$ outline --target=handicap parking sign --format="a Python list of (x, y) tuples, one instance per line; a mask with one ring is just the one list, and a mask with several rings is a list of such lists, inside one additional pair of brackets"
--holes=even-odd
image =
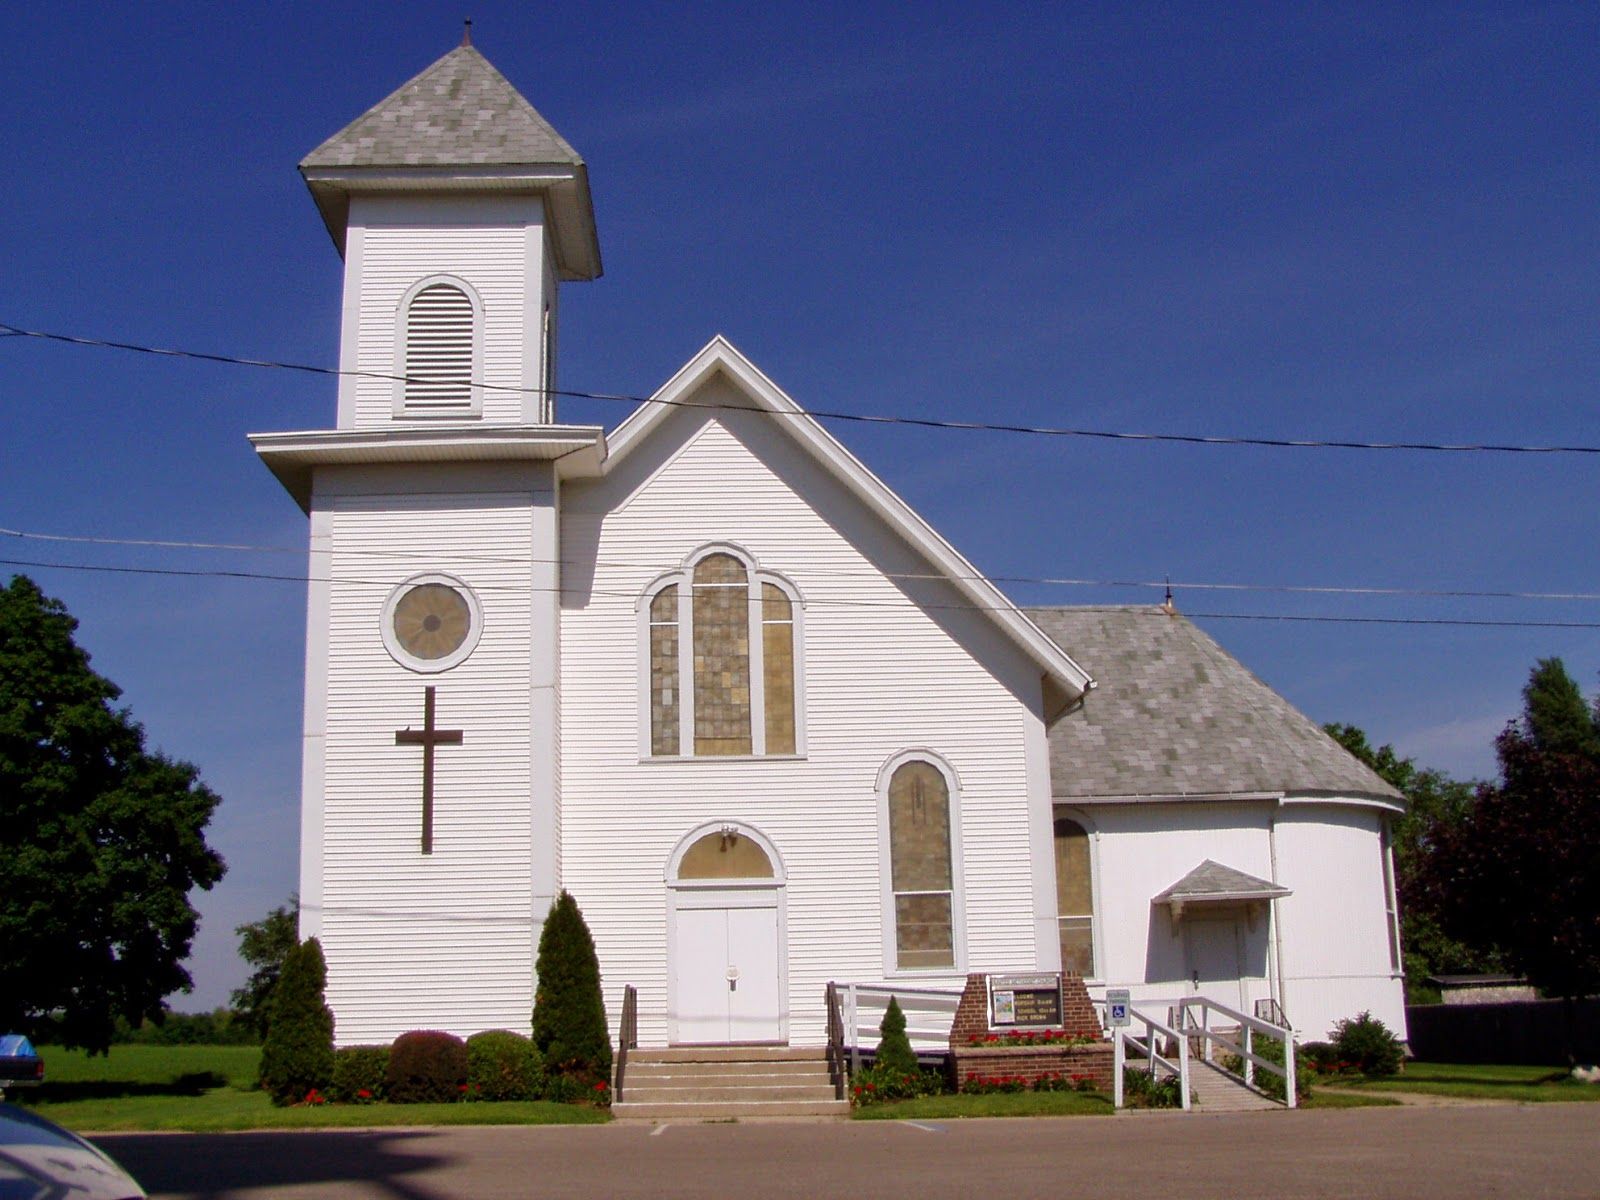
[(1127, 989), (1107, 989), (1107, 1022), (1110, 1027), (1127, 1027), (1130, 1023), (1130, 997)]

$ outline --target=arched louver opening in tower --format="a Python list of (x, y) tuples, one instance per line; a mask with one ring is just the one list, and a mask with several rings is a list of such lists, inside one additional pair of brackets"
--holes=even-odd
[(461, 287), (448, 283), (431, 283), (417, 291), (405, 312), (404, 407), (408, 412), (471, 412), (474, 408), (472, 386), (475, 312), (472, 300)]

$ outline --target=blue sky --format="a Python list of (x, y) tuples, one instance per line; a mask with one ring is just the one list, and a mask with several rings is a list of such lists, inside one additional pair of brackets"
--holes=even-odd
[[(476, 44), (588, 159), (607, 273), (563, 292), (562, 386), (648, 394), (714, 333), (723, 332), (804, 405), (814, 408), (1123, 430), (1335, 439), (1599, 444), (1600, 278), (1600, 11), (1591, 4), (1255, 6), (748, 5), (696, 7), (472, 3)], [(0, 10), (7, 65), (0, 321), (37, 329), (323, 365), (336, 362), (340, 263), (294, 168), (306, 152), (459, 41), (461, 8), (428, 4), (15, 5)], [(1187, 447), (833, 424), (833, 431), (985, 571), (1003, 576), (1595, 593), (1598, 458)], [(252, 455), (245, 433), (332, 425), (331, 380), (9, 339), (0, 341), (0, 526), (46, 533), (304, 547), (304, 517)], [(295, 885), (304, 586), (292, 583), (27, 570), (81, 619), (80, 639), (161, 748), (195, 762), (224, 799), (211, 836), (231, 870), (202, 908), (189, 1009), (220, 1004), (243, 977), (231, 928), (281, 902)], [(1600, 683), (1600, 630), (1315, 624), (1200, 618), (1201, 626), (1315, 719), (1351, 721), (1426, 763), (1466, 776), (1493, 772), (1492, 746), (1536, 657), (1561, 654), (1590, 695)], [(1596, 622), (1597, 603), (1206, 592), (1176, 587), (1178, 607), (1191, 612)], [(3, 558), (299, 574), (303, 556), (0, 541)], [(1156, 602), (1159, 592), (1015, 584), (1024, 603)], [(569, 400), (562, 419), (616, 424), (626, 407)]]

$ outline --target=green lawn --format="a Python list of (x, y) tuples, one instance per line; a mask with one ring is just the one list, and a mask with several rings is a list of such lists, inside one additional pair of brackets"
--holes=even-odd
[(1077, 1115), (1110, 1115), (1114, 1110), (1108, 1097), (1095, 1093), (1059, 1092), (1023, 1092), (982, 1095), (937, 1095), (855, 1109), (851, 1116), (863, 1120), (896, 1119), (945, 1119)]
[(603, 1110), (542, 1102), (346, 1106), (332, 1105), (309, 1108), (276, 1108), (254, 1085), (260, 1053), (259, 1047), (125, 1045), (112, 1047), (109, 1056), (94, 1057), (57, 1047), (42, 1047), (47, 1081), (38, 1088), (10, 1091), (7, 1097), (69, 1128), (80, 1131), (147, 1130), (219, 1131), (276, 1128), (361, 1127), (403, 1125), (597, 1123), (610, 1119)]
[(1468, 1098), (1492, 1099), (1516, 1102), (1600, 1101), (1600, 1085), (1572, 1081), (1564, 1070), (1541, 1066), (1415, 1063), (1407, 1063), (1401, 1074), (1389, 1077), (1318, 1082), (1318, 1096), (1349, 1087), (1378, 1092), (1406, 1092)]

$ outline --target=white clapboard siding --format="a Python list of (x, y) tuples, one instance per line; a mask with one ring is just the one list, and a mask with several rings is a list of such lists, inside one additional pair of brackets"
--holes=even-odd
[[(959, 773), (967, 964), (971, 970), (1031, 968), (1036, 963), (1024, 737), (1036, 715), (931, 614), (915, 607), (859, 545), (877, 545), (876, 557), (897, 556), (894, 570), (928, 570), (898, 541), (884, 548), (884, 529), (836, 482), (807, 467), (812, 493), (800, 495), (749, 442), (771, 455), (774, 439), (750, 424), (770, 419), (756, 414), (725, 413), (662, 426), (655, 437), (686, 444), (630, 496), (613, 480), (564, 492), (564, 555), (597, 562), (591, 587), (568, 587), (562, 598), (563, 883), (579, 899), (597, 942), (613, 1023), (624, 984), (638, 987), (640, 1035), (646, 1045), (667, 1040), (666, 863), (675, 845), (694, 827), (717, 818), (749, 822), (773, 842), (786, 865), (789, 1037), (796, 1045), (823, 1040), (823, 990), (829, 979), (875, 980), (885, 973), (877, 781), (884, 764), (901, 750), (935, 750)], [(685, 555), (712, 541), (733, 541), (793, 583), (803, 597), (804, 760), (641, 762), (639, 596), (655, 576), (677, 568)], [(958, 631), (984, 618), (949, 610), (936, 615)], [(959, 974), (907, 976), (932, 985), (959, 986)], [(954, 591), (940, 590), (944, 604), (960, 607)]]
[[(529, 640), (528, 566), (515, 552), (531, 543), (529, 499), (496, 495), (339, 497), (332, 500), (331, 594), (321, 935), (329, 969), (328, 992), (340, 1044), (386, 1041), (411, 1028), (443, 1028), (462, 1035), (495, 1027), (527, 1028), (531, 1003)], [(387, 653), (379, 631), (385, 602), (395, 585), (421, 572), (446, 572), (471, 586), (483, 609), (482, 637), (468, 660), (443, 673), (423, 675), (403, 668)], [(437, 687), (437, 727), (464, 730), (463, 744), (437, 748), (433, 854), (420, 854), (422, 750), (394, 744), (394, 731), (422, 727), (424, 687)]]
[[(540, 308), (540, 298), (528, 293), (541, 287), (544, 232), (537, 203), (514, 204), (504, 199), (471, 201), (458, 198), (447, 205), (422, 206), (366, 199), (352, 207), (352, 238), (361, 249), (348, 263), (346, 289), (357, 297), (353, 328), (348, 296), (345, 341), (355, 338), (358, 369), (385, 375), (402, 373), (401, 304), (410, 288), (435, 275), (463, 282), (475, 293), (481, 307), (478, 355), (470, 373), (476, 382), (495, 385), (481, 389), (481, 420), (486, 423), (521, 423), (528, 397), (515, 390), (540, 379), (541, 339), (527, 314)], [(395, 424), (396, 383), (383, 379), (354, 379), (354, 424), (358, 427), (386, 427)], [(430, 404), (439, 416), (450, 416), (451, 406)]]
[[(1404, 1029), (1403, 987), (1389, 963), (1378, 812), (1358, 802), (1328, 798), (1309, 804), (1268, 801), (1088, 806), (1082, 809), (1095, 833), (1099, 952), (1103, 985), (1130, 988), (1136, 999), (1156, 1007), (1193, 991), (1182, 933), (1171, 925), (1165, 908), (1149, 902), (1206, 859), (1285, 885), (1293, 893), (1277, 902), (1276, 942), (1282, 947), (1283, 998), (1287, 1015), (1303, 1038), (1323, 1039), (1336, 1020), (1369, 1008), (1395, 1030)], [(1271, 995), (1266, 972), (1245, 982), (1249, 1000)]]

